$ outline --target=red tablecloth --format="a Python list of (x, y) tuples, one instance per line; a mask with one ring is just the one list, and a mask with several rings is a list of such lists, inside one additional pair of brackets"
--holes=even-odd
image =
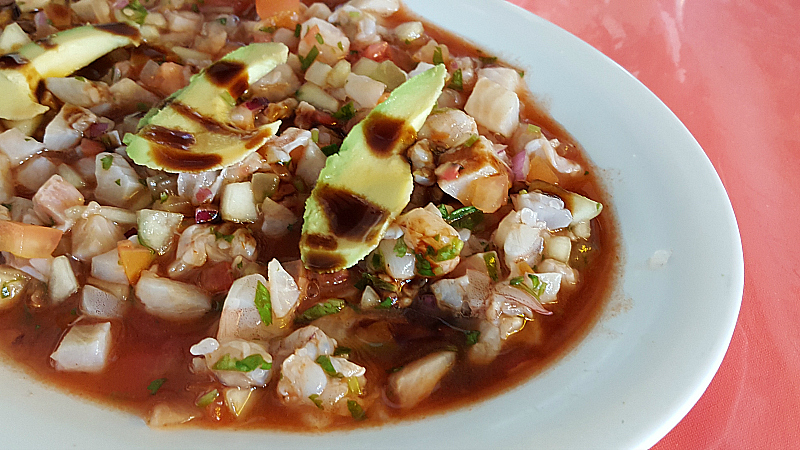
[(741, 312), (729, 350), (712, 384), (690, 413), (655, 448), (722, 448), (798, 448), (800, 442), (800, 277), (798, 226), (800, 215), (800, 7), (800, 0), (509, 0), (582, 38), (631, 72), (672, 109), (694, 135), (714, 165), (730, 196), (742, 236), (745, 265), (745, 287)]

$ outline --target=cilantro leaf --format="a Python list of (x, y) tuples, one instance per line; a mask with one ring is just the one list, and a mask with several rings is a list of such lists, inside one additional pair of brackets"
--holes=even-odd
[(333, 298), (321, 303), (318, 303), (306, 310), (294, 320), (299, 323), (309, 323), (319, 318), (324, 316), (339, 313), (346, 305), (345, 299)]
[(497, 258), (496, 253), (492, 252), (488, 252), (483, 255), (484, 262), (487, 269), (488, 274), (493, 281), (498, 281), (499, 277), (499, 266)]
[(463, 77), (461, 69), (457, 69), (452, 75), (450, 83), (448, 87), (459, 91), (463, 91)]
[(102, 167), (105, 171), (110, 169), (113, 162), (113, 156), (109, 155), (102, 158), (101, 159)]
[(352, 400), (348, 400), (347, 403), (348, 410), (350, 411), (351, 415), (354, 420), (358, 421), (366, 419), (366, 415), (363, 409), (356, 401)]
[(329, 356), (325, 355), (319, 355), (315, 361), (316, 363), (320, 365), (324, 372), (328, 375), (332, 377), (339, 378), (345, 377), (340, 373), (335, 370), (332, 364)]
[(313, 402), (315, 406), (321, 410), (324, 410), (321, 399), (319, 399), (319, 394), (311, 394), (308, 398)]
[(333, 114), (333, 117), (338, 120), (345, 122), (351, 119), (355, 116), (356, 112), (353, 102), (349, 102), (343, 106)]
[(153, 380), (148, 386), (147, 389), (150, 393), (151, 395), (155, 395), (157, 392), (162, 386), (166, 381), (166, 378), (161, 378)]
[(315, 45), (309, 51), (305, 57), (299, 57), (301, 63), (301, 67), (303, 71), (307, 70), (310, 66), (315, 60), (319, 54), (319, 50)]
[(405, 239), (399, 238), (396, 242), (393, 249), (397, 257), (402, 257), (406, 255), (408, 250), (407, 246), (404, 240)]
[(465, 331), (465, 333), (468, 345), (474, 345), (478, 343), (480, 335), (480, 331)]
[(325, 156), (330, 156), (339, 152), (340, 148), (340, 144), (331, 144), (325, 146), (321, 148), (321, 150)]
[(226, 354), (216, 362), (212, 368), (215, 370), (231, 371), (246, 372), (250, 372), (258, 368), (265, 370), (270, 370), (272, 366), (272, 362), (268, 362), (259, 354), (254, 354), (246, 357), (241, 360), (233, 357), (228, 354)]
[(272, 324), (272, 307), (270, 294), (266, 286), (260, 281), (258, 281), (254, 301), (256, 307), (263, 323), (268, 326)]
[(209, 405), (214, 402), (219, 395), (219, 391), (217, 389), (213, 389), (213, 390), (205, 394), (198, 399), (195, 404), (199, 407), (205, 407)]
[(432, 61), (434, 65), (442, 64), (444, 63), (443, 58), (442, 48), (440, 46), (436, 46), (433, 54)]

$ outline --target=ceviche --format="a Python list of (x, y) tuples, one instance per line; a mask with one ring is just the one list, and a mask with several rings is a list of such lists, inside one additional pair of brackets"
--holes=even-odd
[(302, 429), (375, 424), (442, 410), (486, 397), (532, 376), (585, 332), (605, 299), (615, 267), (613, 223), (593, 169), (570, 137), (538, 109), (526, 90), (525, 73), (416, 18), (396, 0), (358, 0), (318, 3), (278, 0), (4, 0), (0, 2), (0, 121), (0, 348), (39, 377), (62, 387), (136, 412), (153, 428), (188, 423)]

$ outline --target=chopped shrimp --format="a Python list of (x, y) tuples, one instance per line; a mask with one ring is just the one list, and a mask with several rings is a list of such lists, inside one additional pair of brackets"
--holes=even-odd
[(425, 123), (417, 135), (423, 139), (427, 139), (436, 147), (447, 149), (456, 147), (465, 143), (474, 137), (478, 135), (477, 125), (474, 119), (462, 111), (455, 109), (448, 109), (441, 111), (437, 111), (429, 115)]
[(443, 275), (453, 270), (458, 265), (460, 250), (464, 246), (457, 231), (442, 218), (441, 214), (434, 208), (416, 208), (401, 216), (397, 222), (404, 230), (403, 239), (409, 249), (418, 256), (418, 260), (425, 260), (430, 266), (430, 273), (420, 273), (420, 264), (416, 265), (418, 274), (425, 276)]
[(319, 18), (313, 17), (302, 24), (302, 37), (298, 45), (298, 54), (305, 57), (316, 47), (319, 52), (316, 61), (322, 62), (333, 66), (339, 60), (344, 58), (349, 54), (350, 46), (350, 41), (346, 35), (339, 29), (335, 26)]
[[(242, 388), (263, 387), (267, 385), (273, 372), (272, 367), (272, 357), (267, 351), (262, 344), (251, 341), (236, 339), (222, 343), (213, 338), (206, 338), (191, 347), (190, 352), (196, 356), (204, 356), (207, 367), (221, 383), (227, 386)], [(245, 370), (252, 367), (252, 370)]]
[[(281, 377), (277, 387), (278, 392), (284, 402), (289, 403), (313, 406), (325, 411), (340, 415), (350, 415), (345, 399), (357, 399), (366, 384), (365, 369), (341, 357), (331, 356), (337, 344), (335, 340), (329, 337), (316, 326), (308, 326), (295, 331), (280, 343), (279, 354), (294, 350), (281, 364)], [(326, 373), (327, 369), (333, 373)]]
[(512, 211), (501, 221), (493, 237), (493, 241), (502, 252), (505, 265), (511, 272), (512, 277), (522, 274), (526, 268), (520, 264), (524, 263), (528, 267), (535, 265), (541, 258), (544, 242), (543, 235), (547, 232), (544, 222), (537, 221), (534, 212), (524, 207), (521, 211)]
[(506, 203), (510, 181), (510, 170), (498, 153), (493, 143), (481, 136), (471, 147), (460, 147), (443, 154), (439, 159), (439, 165), (436, 170), (439, 186), (446, 193), (457, 199), (466, 206), (474, 206), (483, 211), (489, 213), (495, 212)]
[(424, 186), (432, 186), (436, 181), (434, 172), (435, 168), (434, 156), (430, 149), (429, 140), (421, 139), (416, 142), (413, 146), (408, 149), (407, 155), (412, 167), (412, 172), (415, 183)]
[(176, 260), (167, 268), (170, 278), (178, 278), (187, 271), (201, 266), (209, 260), (215, 262), (232, 261), (239, 256), (252, 262), (256, 257), (256, 241), (245, 228), (239, 228), (229, 237), (216, 236), (212, 226), (197, 224), (189, 227), (182, 232), (177, 245)]

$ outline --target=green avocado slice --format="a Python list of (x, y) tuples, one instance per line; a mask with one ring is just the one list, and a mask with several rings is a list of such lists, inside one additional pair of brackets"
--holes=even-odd
[(169, 97), (162, 106), (151, 109), (139, 123), (139, 129), (136, 134), (126, 134), (123, 140), (127, 147), (128, 154), (137, 164), (169, 172), (201, 172), (225, 167), (238, 162), (263, 145), (269, 137), (277, 133), (280, 122), (276, 122), (251, 130), (241, 130), (230, 121), (230, 112), (251, 84), (288, 59), (288, 47), (279, 43), (255, 43), (238, 49), (228, 54), (192, 78), (189, 84)]
[(339, 153), (329, 157), (306, 204), (300, 248), (302, 260), (307, 268), (320, 272), (332, 272), (353, 266), (377, 246), (384, 235), (388, 226), (402, 211), (408, 203), (413, 189), (413, 179), (409, 164), (404, 153), (416, 140), (416, 135), (433, 108), (443, 88), (447, 71), (443, 65), (438, 65), (402, 84), (393, 91), (387, 100), (375, 107), (365, 119), (353, 128), (343, 142)]
[(41, 41), (30, 43), (20, 48), (18, 52), (0, 57), (0, 90), (5, 96), (4, 101), (0, 103), (0, 118), (10, 120), (24, 120), (33, 118), (47, 111), (48, 107), (39, 104), (34, 93), (41, 79), (49, 77), (64, 77), (87, 65), (114, 49), (130, 45), (140, 45), (140, 36), (138, 30), (130, 25), (118, 23), (99, 25), (89, 25), (75, 28), (57, 33)]

